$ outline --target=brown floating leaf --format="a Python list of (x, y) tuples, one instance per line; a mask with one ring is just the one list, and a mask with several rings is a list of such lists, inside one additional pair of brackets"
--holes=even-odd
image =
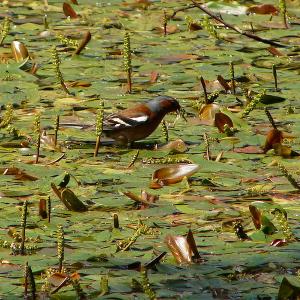
[(155, 265), (159, 263), (162, 258), (167, 254), (167, 252), (163, 252), (161, 253), (154, 258), (152, 259), (148, 262), (144, 264), (144, 268), (149, 269), (155, 267)]
[(165, 242), (172, 253), (175, 259), (178, 264), (188, 264), (192, 263), (192, 251), (186, 238), (182, 236), (177, 236), (167, 235), (165, 239)]
[(70, 17), (72, 19), (78, 18), (78, 16), (76, 12), (74, 10), (71, 5), (65, 2), (63, 4), (63, 11), (66, 17)]
[(154, 172), (152, 177), (151, 188), (160, 188), (166, 185), (177, 183), (183, 180), (184, 177), (189, 177), (198, 171), (199, 167), (199, 165), (195, 164), (176, 164), (178, 165), (173, 165), (159, 169)]
[(265, 152), (261, 149), (262, 148), (254, 145), (249, 145), (251, 146), (247, 146), (239, 148), (235, 148), (233, 151), (237, 153), (254, 154), (262, 154)]
[(165, 145), (158, 147), (157, 146), (157, 150), (170, 151), (168, 152), (175, 153), (183, 153), (187, 151), (188, 149), (188, 148), (184, 141), (180, 139), (176, 139), (178, 140), (171, 141)]
[(89, 42), (91, 39), (91, 35), (90, 31), (87, 31), (84, 35), (78, 47), (75, 51), (74, 54), (79, 55), (81, 52)]
[(189, 230), (187, 236), (187, 241), (190, 247), (190, 248), (194, 255), (193, 256), (193, 260), (197, 260), (196, 261), (200, 259), (201, 258), (197, 248), (195, 240), (193, 234), (191, 230)]
[[(178, 30), (179, 32), (179, 29), (177, 25), (167, 25), (166, 29), (166, 33), (168, 34), (172, 34), (177, 32)], [(164, 27), (157, 27), (156, 30), (157, 31), (160, 33), (164, 33)]]
[(215, 123), (214, 123), (217, 128), (218, 128), (220, 132), (224, 133), (224, 126), (226, 125), (230, 128), (234, 127), (233, 126), (233, 123), (230, 117), (225, 114), (221, 112), (217, 112), (216, 114), (215, 112)]
[(219, 75), (217, 77), (218, 82), (221, 84), (225, 91), (230, 91), (231, 89), (231, 87), (230, 86), (224, 78), (223, 76)]
[(141, 196), (139, 196), (131, 192), (123, 192), (124, 195), (133, 200), (139, 204), (140, 204), (140, 209), (143, 209), (148, 207), (152, 205), (159, 199), (159, 197), (155, 195), (152, 195), (143, 190), (141, 192)]
[(285, 54), (277, 49), (277, 48), (270, 46), (272, 47), (268, 47), (267, 49), (269, 52), (270, 53), (274, 56), (285, 56)]
[(262, 4), (260, 5), (256, 5), (252, 6), (247, 9), (247, 13), (251, 13), (260, 14), (264, 15), (267, 14), (277, 15), (279, 12), (278, 8), (271, 4)]
[(13, 41), (11, 44), (11, 48), (14, 59), (18, 62), (21, 62), (25, 60), (29, 55), (28, 51), (25, 45), (21, 42), (17, 41)]
[(71, 82), (66, 82), (67, 87), (90, 87), (92, 85), (91, 82), (85, 81), (69, 81)]
[(69, 276), (67, 274), (63, 273), (60, 273), (59, 272), (52, 274), (48, 279), (48, 281), (51, 285), (56, 287), (62, 285), (65, 281), (65, 283), (62, 287), (68, 284), (65, 280), (67, 277), (69, 280)]
[(266, 153), (268, 150), (273, 149), (275, 144), (281, 144), (283, 140), (283, 132), (277, 129), (272, 128), (267, 134), (267, 135), (264, 147), (263, 148), (264, 152)]
[(10, 273), (11, 271), (20, 270), (21, 270), (21, 269), (20, 265), (15, 264), (8, 262), (10, 261), (5, 260), (1, 260), (0, 263), (0, 274), (2, 274), (2, 276), (6, 273)]
[(57, 188), (55, 184), (53, 183), (51, 183), (51, 187), (54, 192), (62, 202), (63, 202), (67, 209), (71, 210), (72, 211), (80, 212), (87, 211), (87, 208), (85, 204), (79, 200), (75, 194), (69, 189), (64, 187), (62, 188)]
[(159, 73), (155, 71), (152, 71), (150, 75), (150, 83), (156, 83), (158, 79), (159, 75)]
[(39, 204), (39, 216), (44, 219), (48, 218), (47, 217), (47, 203), (46, 199), (40, 199)]
[(12, 168), (8, 168), (0, 169), (0, 172), (4, 175), (14, 175), (16, 180), (27, 181), (34, 181), (38, 180), (38, 178), (34, 176), (30, 175), (23, 171), (18, 168), (14, 167), (10, 167)]
[(212, 125), (214, 124), (215, 116), (216, 113), (220, 112), (220, 108), (219, 105), (212, 103), (210, 104), (206, 104), (202, 106), (199, 112), (199, 116), (201, 120), (203, 120), (207, 121)]
[[(207, 92), (207, 93), (211, 93), (217, 91), (223, 91), (225, 89), (222, 83), (217, 79), (218, 80), (204, 80), (205, 85)], [(198, 84), (195, 90), (198, 90), (200, 86), (200, 91), (203, 91), (203, 86)]]
[(259, 230), (261, 227), (261, 214), (259, 210), (253, 205), (249, 205), (249, 210), (251, 214), (252, 220), (254, 224), (255, 228)]

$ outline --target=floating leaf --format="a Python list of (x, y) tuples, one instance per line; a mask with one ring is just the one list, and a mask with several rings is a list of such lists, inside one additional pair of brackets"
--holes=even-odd
[(178, 140), (171, 141), (169, 142), (165, 145), (157, 147), (157, 150), (169, 151), (169, 153), (183, 153), (187, 151), (188, 149), (187, 145), (185, 143), (182, 139), (176, 139)]
[(66, 17), (70, 17), (72, 19), (78, 18), (78, 16), (74, 9), (73, 9), (71, 5), (65, 2), (63, 4), (63, 11)]
[(260, 99), (260, 102), (264, 104), (271, 104), (278, 103), (282, 102), (286, 100), (287, 99), (279, 96), (278, 96), (266, 94), (263, 94)]
[(75, 51), (74, 54), (79, 55), (81, 52), (89, 42), (91, 39), (91, 35), (90, 31), (86, 31), (78, 47)]
[(217, 112), (216, 114), (215, 112), (215, 123), (214, 121), (215, 126), (219, 129), (220, 132), (224, 133), (224, 126), (227, 125), (229, 129), (230, 128), (233, 128), (233, 123), (230, 117), (225, 114), (221, 112)]
[(85, 81), (73, 81), (71, 82), (66, 82), (67, 87), (90, 87), (92, 85), (91, 82)]
[(192, 176), (192, 175), (198, 171), (199, 167), (199, 165), (193, 164), (179, 164), (177, 165), (173, 165), (156, 170), (153, 174), (151, 187), (154, 188), (160, 188), (166, 185), (177, 183), (183, 180), (183, 178)]
[(279, 12), (278, 8), (271, 4), (263, 4), (259, 5), (256, 5), (252, 6), (247, 9), (247, 13), (260, 14), (264, 15), (267, 14), (277, 15)]
[(178, 264), (188, 264), (192, 263), (192, 251), (189, 245), (186, 237), (181, 236), (177, 236), (167, 235), (165, 239), (165, 242), (172, 253), (175, 259)]
[(198, 261), (201, 258), (197, 248), (195, 240), (193, 234), (191, 230), (189, 230), (187, 236), (187, 241), (193, 254), (193, 259), (194, 261)]
[(13, 41), (11, 44), (11, 48), (14, 59), (19, 63), (22, 62), (29, 57), (29, 53), (25, 45), (21, 42), (17, 41)]
[(51, 183), (52, 190), (54, 191), (54, 192), (58, 197), (65, 205), (67, 208), (68, 209), (73, 211), (80, 212), (87, 211), (87, 208), (85, 204), (83, 204), (71, 190), (67, 188), (61, 188), (60, 186), (59, 190), (54, 183)]
[(215, 114), (220, 112), (220, 106), (216, 104), (212, 103), (210, 104), (206, 104), (202, 106), (199, 112), (199, 116), (201, 120), (207, 121), (212, 125), (214, 124), (215, 118)]
[(14, 175), (16, 179), (16, 180), (27, 181), (34, 181), (38, 180), (38, 178), (34, 176), (30, 175), (23, 171), (18, 168), (12, 167), (10, 168), (8, 168), (0, 169), (0, 172), (4, 175)]
[(141, 196), (139, 196), (131, 192), (123, 192), (124, 196), (125, 195), (139, 204), (140, 204), (140, 208), (143, 209), (149, 207), (159, 199), (159, 197), (155, 195), (152, 195), (143, 190), (142, 192), (141, 190)]
[(259, 209), (254, 205), (249, 205), (249, 209), (251, 214), (252, 220), (254, 224), (256, 229), (260, 229), (261, 227), (261, 213)]
[(268, 47), (267, 50), (274, 56), (280, 57), (281, 56), (285, 56), (285, 54), (276, 48), (271, 46), (272, 47)]
[(224, 78), (223, 76), (219, 75), (217, 77), (218, 82), (221, 84), (225, 91), (230, 91), (231, 89), (231, 87), (230, 86)]
[(265, 153), (271, 149), (273, 149), (275, 144), (281, 144), (283, 140), (283, 132), (277, 129), (272, 128), (267, 134), (266, 140), (263, 149)]
[(284, 277), (281, 283), (278, 294), (278, 300), (297, 299), (299, 298), (300, 294), (300, 281), (299, 277), (293, 276), (287, 276), (285, 277)]

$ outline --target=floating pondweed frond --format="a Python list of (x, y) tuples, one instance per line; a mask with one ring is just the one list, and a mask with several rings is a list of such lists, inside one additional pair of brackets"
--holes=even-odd
[(100, 283), (100, 296), (103, 296), (109, 293), (108, 277), (106, 274), (105, 276), (101, 276)]
[(143, 222), (139, 222), (139, 224), (136, 230), (130, 238), (120, 241), (117, 244), (117, 252), (129, 250), (130, 247), (135, 243), (138, 238), (139, 237), (144, 234), (149, 234), (147, 233), (151, 232), (151, 228), (147, 225), (142, 223)]
[(166, 123), (164, 119), (161, 124), (162, 126), (162, 131), (166, 144), (169, 140), (169, 135), (167, 123)]
[(294, 235), (288, 223), (287, 218), (283, 212), (279, 209), (275, 209), (272, 213), (274, 214), (274, 221), (276, 221), (277, 222), (285, 237), (287, 241), (295, 240), (294, 239)]
[(262, 99), (265, 94), (265, 91), (264, 91), (261, 93), (256, 94), (248, 105), (247, 105), (242, 114), (242, 118), (243, 118), (249, 115), (250, 112), (255, 109), (256, 106), (260, 103)]
[(37, 164), (39, 160), (40, 151), (41, 135), (41, 126), (40, 119), (41, 115), (39, 113), (37, 114), (36, 115), (34, 121), (34, 130), (35, 136), (36, 152), (36, 156), (35, 163)]
[(101, 136), (103, 131), (104, 111), (104, 103), (102, 100), (100, 103), (100, 107), (98, 110), (98, 112), (96, 118), (96, 134), (97, 138), (96, 139), (96, 143), (94, 152), (94, 156), (95, 158), (98, 154), (100, 145)]
[(293, 176), (286, 168), (283, 164), (278, 163), (278, 166), (280, 170), (287, 179), (295, 189), (300, 190), (300, 184), (295, 180)]
[(0, 125), (0, 129), (3, 128), (5, 128), (8, 133), (14, 135), (12, 136), (16, 137), (20, 136), (20, 132), (12, 125), (12, 123), (14, 116), (13, 106), (11, 104), (7, 104), (9, 105), (6, 105), (6, 109), (2, 119), (1, 120)]
[(156, 294), (152, 288), (148, 277), (147, 270), (148, 269), (143, 268), (141, 271), (141, 275), (142, 279), (141, 283), (143, 290), (145, 294), (148, 298), (150, 300), (156, 300), (157, 298)]
[(57, 231), (57, 256), (59, 261), (59, 265), (58, 270), (61, 274), (62, 271), (64, 258), (64, 233), (63, 226), (61, 225), (59, 225)]
[(175, 164), (184, 163), (191, 164), (193, 163), (191, 160), (184, 158), (165, 157), (164, 157), (162, 158), (146, 158), (142, 160), (142, 163), (145, 164)]
[(206, 159), (209, 160), (210, 160), (210, 145), (208, 137), (206, 133), (204, 133), (203, 136), (204, 141), (206, 149)]
[(214, 91), (208, 95), (208, 103), (212, 103), (219, 97), (220, 93), (219, 91)]
[(283, 19), (283, 22), (286, 28), (288, 28), (287, 12), (286, 3), (286, 1), (284, 0), (279, 0), (279, 7), (280, 13)]
[(56, 47), (57, 46), (53, 46), (51, 51), (52, 61), (53, 66), (54, 64), (55, 69), (55, 73), (58, 81), (61, 85), (63, 89), (66, 93), (70, 95), (71, 94), (67, 87), (66, 86), (63, 76), (60, 70), (60, 67), (61, 61), (58, 54)]
[(236, 94), (235, 81), (235, 75), (234, 66), (233, 62), (230, 62), (229, 64), (230, 70), (231, 84), (232, 94), (236, 95), (234, 94)]
[(201, 24), (203, 27), (208, 33), (208, 34), (216, 39), (220, 39), (220, 37), (217, 31), (211, 21), (208, 17), (209, 16), (204, 16), (204, 18), (202, 22), (201, 23)]
[(9, 105), (6, 105), (6, 110), (2, 119), (0, 123), (0, 128), (4, 128), (8, 126), (12, 122), (13, 118), (13, 106), (11, 104), (7, 104)]
[(197, 30), (203, 27), (202, 22), (198, 20), (194, 20), (191, 16), (186, 16), (185, 18), (185, 22), (186, 20), (188, 30), (190, 31), (194, 29), (195, 30)]
[(77, 48), (79, 45), (78, 41), (64, 36), (65, 35), (59, 34), (56, 35), (56, 36), (62, 44), (64, 44), (70, 47)]
[(125, 32), (123, 46), (123, 62), (124, 70), (127, 74), (127, 90), (130, 94), (132, 91), (132, 68), (131, 51), (130, 34), (127, 32)]
[(0, 45), (1, 47), (10, 30), (11, 20), (7, 17), (5, 17), (3, 23), (2, 21), (2, 26), (0, 36)]
[(128, 168), (132, 167), (135, 163), (139, 155), (140, 151), (141, 150), (137, 150), (133, 157), (132, 157), (131, 161), (128, 166), (127, 168)]

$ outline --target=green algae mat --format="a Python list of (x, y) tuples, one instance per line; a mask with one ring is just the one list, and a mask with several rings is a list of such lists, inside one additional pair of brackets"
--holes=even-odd
[[(164, 0), (101, 0), (43, 1), (26, 0), (22, 1), (1, 1), (0, 6), (0, 109), (0, 299), (299, 299), (300, 295), (300, 160), (300, 86), (299, 81), (300, 59), (300, 2), (296, 0), (262, 2), (242, 1), (212, 1), (208, 2)], [(152, 135), (127, 147), (117, 145), (101, 136), (102, 120), (108, 115), (158, 96), (166, 95), (176, 98), (182, 107), (180, 117), (170, 113)], [(95, 156), (96, 140), (100, 146)]]

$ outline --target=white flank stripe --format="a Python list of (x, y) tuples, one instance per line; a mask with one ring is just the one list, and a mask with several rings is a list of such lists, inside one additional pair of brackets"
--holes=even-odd
[(134, 118), (130, 118), (130, 119), (135, 121), (138, 122), (143, 122), (147, 121), (148, 117), (149, 116), (144, 115), (146, 116), (142, 116)]
[(131, 125), (125, 122), (119, 118), (112, 118), (113, 121), (119, 124), (115, 124), (120, 126), (121, 124), (126, 126), (130, 126)]

